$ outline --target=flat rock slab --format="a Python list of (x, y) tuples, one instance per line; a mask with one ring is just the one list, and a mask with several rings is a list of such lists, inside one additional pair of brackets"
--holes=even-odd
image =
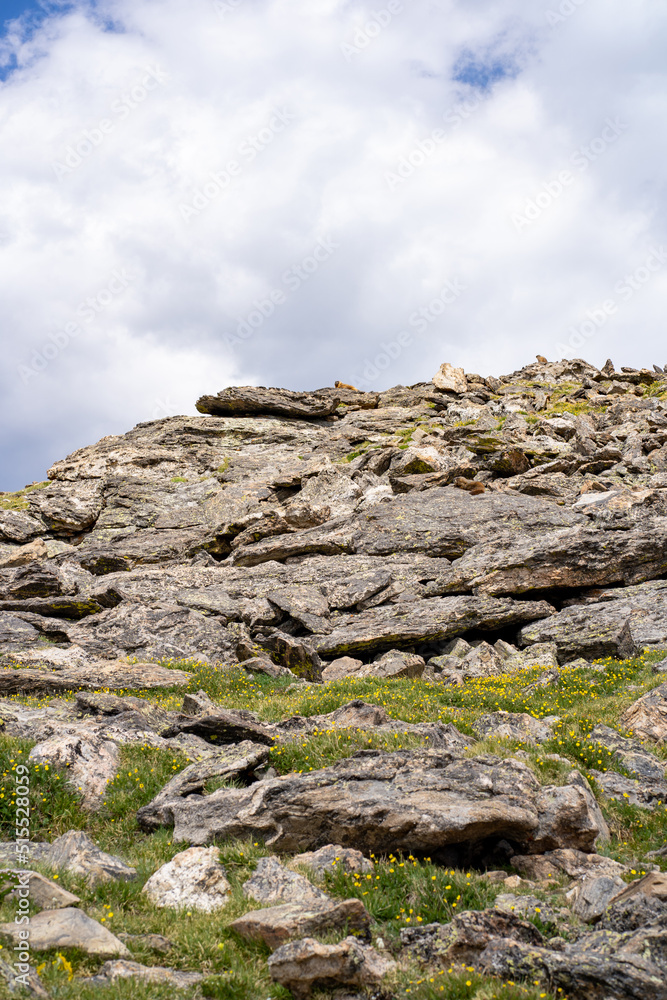
[(330, 901), (328, 895), (313, 884), (304, 876), (284, 868), (276, 857), (266, 857), (259, 859), (254, 875), (243, 884), (243, 892), (246, 897), (262, 903), (317, 903)]
[(73, 666), (59, 671), (44, 669), (18, 669), (0, 666), (0, 694), (55, 694), (67, 691), (109, 689), (126, 689), (184, 688), (191, 682), (191, 674), (183, 671), (164, 668), (151, 663), (130, 664), (122, 662), (101, 661), (78, 667)]
[(598, 837), (609, 835), (589, 786), (578, 773), (564, 786), (541, 787), (529, 767), (517, 760), (492, 757), (462, 758), (452, 752), (431, 750), (386, 752), (367, 750), (320, 770), (268, 779), (246, 789), (219, 789), (207, 797), (173, 803), (174, 839), (200, 844), (217, 839), (260, 839), (279, 852), (298, 852), (334, 842), (367, 853), (403, 850), (433, 854), (450, 845), (461, 845), (489, 838), (506, 839), (526, 846), (525, 853), (568, 846), (590, 851)]
[[(107, 929), (77, 908), (70, 907), (56, 910), (45, 910), (31, 917), (30, 924), (30, 948), (37, 950), (47, 950), (67, 948), (79, 948), (91, 955), (103, 957), (130, 957), (130, 953), (124, 944)], [(15, 941), (19, 940), (20, 927), (14, 923), (0, 924), (0, 933), (10, 937)]]
[(204, 974), (159, 967), (148, 967), (136, 962), (121, 959), (106, 962), (95, 976), (80, 981), (91, 985), (108, 985), (126, 979), (135, 979), (141, 982), (170, 985), (179, 990), (184, 990), (199, 983), (205, 978)]
[(443, 598), (432, 598), (405, 605), (399, 604), (378, 607), (353, 615), (341, 615), (334, 623), (333, 632), (324, 636), (311, 636), (309, 641), (321, 656), (341, 656), (354, 652), (366, 652), (423, 642), (449, 639), (474, 629), (496, 630), (541, 619), (550, 619), (555, 609), (545, 601), (515, 601), (509, 598), (451, 596)]
[(169, 739), (181, 733), (191, 733), (217, 745), (233, 744), (245, 741), (272, 746), (275, 741), (275, 736), (270, 727), (261, 725), (244, 716), (243, 711), (225, 710), (216, 707), (214, 712), (198, 715), (194, 717), (182, 717), (167, 729), (161, 733), (161, 737)]
[(547, 878), (564, 874), (574, 879), (581, 879), (604, 876), (619, 877), (630, 872), (630, 868), (606, 856), (569, 849), (557, 849), (544, 854), (526, 856), (516, 855), (511, 858), (512, 867), (529, 879), (543, 880)]
[(346, 928), (362, 934), (368, 930), (371, 918), (360, 899), (348, 899), (342, 901), (324, 900), (287, 903), (249, 912), (233, 922), (229, 927), (247, 940), (262, 941), (274, 950), (289, 940), (303, 936), (322, 935)]
[(208, 913), (216, 911), (226, 905), (231, 891), (231, 887), (219, 862), (218, 850), (214, 847), (207, 848), (193, 847), (175, 855), (171, 861), (161, 866), (147, 881), (141, 890), (156, 906), (182, 909), (186, 908)]
[(303, 392), (295, 392), (285, 389), (247, 386), (227, 388), (218, 392), (217, 396), (202, 396), (197, 400), (196, 407), (199, 412), (219, 416), (239, 416), (270, 415), (301, 419), (321, 419), (333, 414), (340, 401), (340, 395), (328, 399), (317, 395)]
[(28, 888), (30, 901), (42, 910), (48, 910), (75, 906), (81, 902), (80, 898), (66, 890), (56, 882), (49, 879), (37, 872), (16, 871), (18, 870), (0, 870), (0, 883), (3, 877), (9, 877), (10, 881), (4, 884), (0, 884), (0, 895), (4, 895), (7, 888), (11, 888), (10, 898), (17, 898), (17, 887)]

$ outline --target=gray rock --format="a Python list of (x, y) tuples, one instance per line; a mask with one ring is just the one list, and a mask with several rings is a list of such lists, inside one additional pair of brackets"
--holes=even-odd
[(596, 876), (579, 881), (567, 894), (566, 899), (576, 914), (585, 922), (594, 922), (600, 919), (613, 899), (625, 890), (625, 884), (619, 876)]
[(136, 869), (129, 866), (121, 859), (100, 850), (84, 832), (72, 830), (58, 838), (52, 843), (47, 853), (43, 852), (39, 859), (45, 861), (52, 867), (65, 869), (75, 874), (84, 876), (91, 887), (114, 880), (133, 881), (137, 876)]
[(364, 667), (363, 661), (348, 656), (344, 656), (335, 659), (327, 666), (322, 671), (322, 679), (324, 683), (330, 683), (341, 679), (345, 677), (357, 675), (360, 669)]
[(69, 786), (80, 793), (83, 807), (93, 811), (100, 808), (109, 783), (116, 777), (120, 764), (120, 755), (118, 746), (109, 740), (91, 738), (87, 739), (79, 735), (64, 735), (53, 737), (36, 745), (30, 752), (29, 760), (41, 764), (48, 764), (57, 768), (66, 769), (66, 781)]
[(141, 891), (157, 906), (162, 908), (189, 909), (207, 913), (213, 912), (225, 906), (231, 892), (231, 887), (219, 862), (218, 848), (192, 847), (175, 855), (170, 862), (165, 863), (147, 880)]
[[(101, 957), (129, 957), (130, 953), (124, 944), (107, 929), (77, 908), (68, 907), (55, 910), (45, 910), (31, 917), (30, 924), (30, 948), (37, 951), (68, 948), (79, 948), (88, 954)], [(13, 923), (0, 924), (0, 934), (12, 938), (15, 942), (19, 940), (20, 926)]]
[(106, 962), (95, 976), (80, 979), (81, 983), (92, 985), (110, 985), (122, 980), (135, 979), (141, 982), (172, 985), (177, 990), (185, 990), (203, 981), (206, 977), (201, 973), (189, 972), (156, 966), (150, 967), (128, 960), (119, 959)]
[(314, 988), (344, 986), (362, 987), (379, 985), (387, 974), (395, 969), (397, 963), (368, 946), (363, 944), (353, 937), (347, 937), (338, 944), (324, 945), (311, 938), (306, 938), (284, 945), (277, 949), (269, 959), (269, 972), (274, 980), (291, 991), (296, 1000), (309, 997)]
[(633, 935), (623, 935), (608, 931), (594, 931), (556, 951), (499, 938), (491, 940), (480, 957), (478, 969), (486, 974), (508, 978), (541, 982), (554, 990), (562, 990), (565, 995), (578, 997), (582, 1000), (611, 997), (615, 1000), (637, 1000), (650, 996), (652, 1000), (665, 1000), (667, 993), (664, 961), (665, 931), (650, 928), (638, 931)]
[(499, 629), (551, 616), (554, 609), (546, 602), (514, 601), (508, 598), (503, 599), (461, 596), (422, 600), (413, 605), (380, 607), (352, 615), (341, 615), (330, 634), (320, 637), (312, 637), (314, 648), (323, 656), (348, 654), (352, 652), (369, 652), (394, 647), (399, 643), (404, 645), (441, 640), (478, 628), (486, 630)]
[(341, 868), (347, 872), (356, 872), (366, 874), (371, 873), (374, 869), (372, 863), (366, 859), (360, 851), (331, 844), (321, 848), (316, 851), (306, 852), (295, 856), (290, 863), (291, 867), (303, 865), (313, 870), (317, 875), (322, 876), (326, 873)]
[(444, 924), (436, 923), (401, 929), (401, 941), (408, 951), (426, 965), (447, 968), (454, 964), (468, 965), (477, 961), (489, 942), (497, 938), (521, 941), (533, 945), (542, 945), (542, 936), (535, 926), (509, 910), (491, 909), (482, 911), (467, 911), (455, 916), (451, 922)]
[(247, 897), (261, 903), (313, 903), (329, 901), (329, 896), (303, 876), (282, 866), (277, 858), (272, 856), (259, 858), (255, 872), (243, 885), (243, 893)]
[(308, 899), (303, 902), (295, 901), (252, 911), (235, 920), (229, 927), (242, 937), (252, 941), (262, 941), (274, 951), (289, 940), (306, 935), (324, 935), (335, 931), (348, 929), (362, 935), (368, 932), (370, 916), (359, 899), (348, 899), (341, 901)]
[(30, 901), (40, 910), (75, 906), (81, 902), (80, 898), (64, 889), (61, 885), (45, 877), (37, 872), (26, 872), (26, 870), (0, 870), (0, 877), (5, 876), (10, 878), (9, 882), (0, 885), (0, 895), (4, 895), (8, 888), (12, 890), (7, 898), (13, 898), (18, 899), (17, 888), (19, 886), (28, 888)]
[(517, 760), (490, 757), (460, 758), (450, 751), (421, 750), (392, 752), (362, 751), (325, 769), (267, 780), (247, 789), (220, 789), (196, 803), (186, 799), (173, 805), (174, 839), (201, 844), (218, 837), (258, 837), (278, 851), (311, 850), (332, 841), (367, 852), (407, 850), (437, 855), (449, 845), (470, 845), (486, 838), (508, 839), (536, 851), (564, 847), (591, 850), (597, 838), (609, 835), (587, 783), (577, 775), (566, 786), (541, 788), (529, 768)]
[(270, 727), (259, 724), (251, 713), (244, 710), (225, 709), (216, 706), (213, 712), (194, 716), (180, 716), (166, 729), (161, 734), (164, 739), (171, 739), (182, 733), (193, 734), (219, 746), (247, 741), (272, 746), (275, 738), (274, 734)]
[(612, 603), (597, 606), (569, 607), (545, 620), (525, 626), (519, 631), (519, 643), (523, 645), (548, 642), (557, 644), (560, 661), (566, 663), (579, 657), (591, 660), (610, 656), (620, 659), (630, 658), (639, 654), (639, 649), (634, 638), (629, 617), (623, 608), (618, 608)]
[(526, 713), (510, 713), (503, 711), (482, 715), (473, 724), (473, 729), (481, 740), (492, 735), (495, 739), (508, 739), (519, 740), (533, 744), (541, 743), (553, 738), (553, 733), (550, 727), (543, 722)]
[(333, 414), (340, 400), (340, 395), (328, 399), (312, 394), (272, 388), (246, 386), (228, 388), (218, 392), (217, 396), (201, 396), (196, 405), (198, 412), (220, 416), (273, 415), (301, 419), (320, 419)]
[(266, 746), (246, 741), (242, 741), (219, 749), (215, 754), (201, 761), (194, 762), (175, 775), (161, 790), (152, 801), (138, 810), (137, 819), (142, 829), (149, 831), (157, 829), (161, 826), (173, 823), (173, 803), (181, 801), (191, 795), (202, 796), (208, 782), (213, 780), (233, 782), (238, 781), (245, 783), (250, 780), (256, 770), (267, 764), (269, 759), (269, 752)]

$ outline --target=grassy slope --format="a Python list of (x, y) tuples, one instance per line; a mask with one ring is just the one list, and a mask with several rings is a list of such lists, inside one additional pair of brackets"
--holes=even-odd
[[(104, 850), (121, 855), (140, 871), (137, 882), (108, 884), (91, 891), (83, 881), (65, 872), (58, 874), (62, 885), (81, 896), (83, 909), (115, 932), (164, 934), (174, 943), (169, 955), (160, 955), (138, 941), (130, 944), (134, 959), (143, 963), (205, 972), (209, 977), (203, 988), (183, 992), (184, 998), (208, 996), (228, 1000), (285, 998), (289, 995), (269, 981), (266, 966), (267, 948), (242, 942), (227, 929), (230, 922), (250, 907), (239, 890), (258, 857), (267, 853), (262, 844), (232, 843), (221, 845), (220, 856), (234, 890), (230, 904), (214, 916), (157, 909), (140, 894), (141, 886), (157, 867), (187, 845), (173, 843), (169, 830), (146, 836), (136, 828), (135, 809), (149, 801), (172, 774), (189, 763), (184, 755), (138, 747), (123, 749), (121, 773), (110, 786), (104, 808), (94, 816), (83, 812), (61, 773), (42, 766), (32, 766), (32, 839), (51, 839), (71, 828), (85, 829)], [(177, 665), (192, 671), (191, 690), (203, 689), (222, 706), (250, 709), (266, 720), (326, 713), (357, 697), (384, 706), (392, 717), (409, 721), (451, 721), (468, 734), (477, 715), (494, 710), (526, 711), (537, 717), (559, 715), (553, 740), (537, 749), (512, 742), (486, 741), (475, 750), (506, 755), (523, 748), (527, 761), (544, 782), (564, 782), (571, 767), (602, 769), (610, 764), (608, 753), (587, 739), (596, 721), (615, 726), (626, 706), (661, 680), (650, 671), (649, 657), (622, 662), (604, 661), (604, 672), (562, 670), (561, 683), (526, 695), (521, 693), (540, 673), (539, 667), (506, 677), (469, 682), (462, 689), (447, 689), (438, 684), (411, 680), (386, 681), (350, 680), (287, 691), (288, 682), (248, 678), (242, 670), (220, 670), (191, 663)], [(396, 949), (401, 926), (446, 920), (459, 911), (487, 906), (500, 890), (476, 873), (437, 868), (427, 858), (374, 858), (374, 875), (358, 878), (339, 871), (327, 876), (327, 890), (336, 897), (360, 896), (374, 917), (373, 938), (381, 937), (389, 949)], [(424, 979), (415, 966), (404, 966), (388, 986), (398, 996), (418, 1000), (443, 997), (459, 1000), (513, 1000), (551, 996), (536, 985), (500, 984), (465, 969), (445, 969)], [(319, 768), (368, 746), (393, 748), (416, 745), (415, 736), (386, 736), (350, 730), (323, 732), (272, 751), (273, 763), (280, 773)], [(67, 950), (43, 955), (42, 977), (55, 998), (173, 998), (174, 987), (145, 986), (130, 980), (108, 987), (82, 987), (76, 977), (95, 973), (100, 964), (83, 954)], [(662, 846), (667, 838), (667, 807), (652, 812), (602, 801), (613, 841), (603, 851), (622, 862), (635, 862), (638, 874), (646, 851)], [(31, 743), (0, 735), (0, 836), (11, 840), (13, 820), (11, 769), (29, 754)], [(173, 709), (180, 706), (182, 693), (135, 692)], [(562, 902), (556, 885), (551, 892), (531, 891), (558, 907)], [(533, 919), (545, 934), (563, 933), (563, 927), (545, 926), (537, 913)], [(13, 903), (0, 906), (0, 921), (13, 919)], [(544, 759), (549, 754), (558, 754), (570, 760), (568, 765)], [(650, 748), (667, 760), (667, 750)], [(36, 699), (19, 699), (36, 707)]]

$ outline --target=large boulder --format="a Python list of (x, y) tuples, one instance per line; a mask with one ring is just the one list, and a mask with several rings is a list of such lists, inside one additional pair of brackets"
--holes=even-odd
[(465, 759), (460, 753), (434, 750), (386, 752), (365, 750), (328, 768), (268, 779), (246, 789), (222, 788), (205, 797), (184, 798), (170, 806), (174, 819), (174, 839), (199, 844), (232, 837), (261, 839), (278, 852), (312, 850), (331, 842), (365, 852), (409, 851), (450, 858), (484, 854), (487, 845), (505, 838), (526, 854), (565, 846), (590, 851), (599, 837), (609, 835), (590, 789), (577, 773), (566, 786), (541, 787), (531, 770), (522, 761), (486, 756)]
[(340, 401), (340, 396), (333, 395), (329, 398), (303, 392), (295, 392), (284, 389), (248, 386), (226, 388), (218, 392), (217, 396), (201, 396), (195, 406), (200, 413), (225, 416), (271, 415), (303, 419), (321, 419), (333, 414)]

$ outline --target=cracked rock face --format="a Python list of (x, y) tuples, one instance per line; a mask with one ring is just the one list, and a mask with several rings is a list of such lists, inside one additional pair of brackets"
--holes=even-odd
[[(659, 373), (600, 371), (582, 361), (531, 365), (503, 378), (470, 376), (446, 363), (431, 382), (368, 394), (337, 386), (308, 393), (260, 387), (233, 387), (198, 400), (198, 415), (153, 421), (75, 452), (49, 469), (49, 477), (0, 511), (0, 664), (11, 670), (11, 657), (39, 654), (46, 638), (56, 650), (76, 650), (85, 663), (188, 658), (233, 664), (243, 642), (261, 668), (267, 660), (317, 682), (333, 660), (359, 659), (364, 670), (392, 649), (429, 660), (449, 639), (481, 632), (525, 646), (555, 643), (559, 662), (634, 654), (642, 645), (667, 643), (665, 524), (667, 520), (667, 403), (644, 390)], [(4, 670), (6, 691), (20, 691), (20, 679)], [(349, 663), (334, 668), (324, 679), (352, 670)], [(26, 688), (38, 691), (38, 681), (25, 675)], [(544, 413), (557, 398), (560, 412)]]
[(523, 847), (525, 853), (568, 847), (591, 851), (596, 841), (609, 835), (589, 786), (578, 772), (565, 787), (541, 787), (529, 768), (520, 761), (487, 756), (468, 759), (451, 752), (425, 751), (364, 751), (321, 770), (269, 779), (246, 789), (219, 789), (203, 799), (172, 801), (170, 808), (174, 823), (174, 839), (199, 844), (232, 837), (261, 838), (277, 851), (308, 851), (333, 842), (365, 853), (402, 850), (438, 856), (444, 851), (505, 839)]

